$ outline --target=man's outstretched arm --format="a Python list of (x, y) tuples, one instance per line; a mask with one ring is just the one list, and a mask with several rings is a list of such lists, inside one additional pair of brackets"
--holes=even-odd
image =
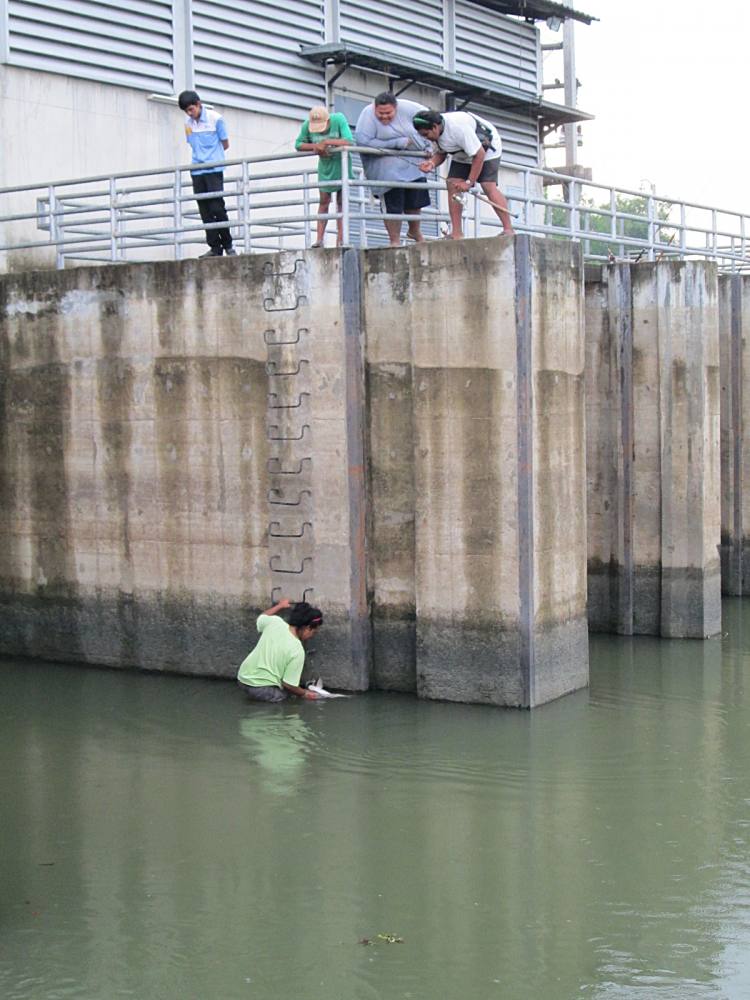
[(289, 599), (283, 598), (272, 607), (264, 611), (263, 614), (268, 616), (276, 614), (280, 611), (291, 607), (291, 603)]
[(284, 689), (306, 700), (317, 700), (318, 697), (316, 693), (305, 688), (298, 686), (291, 685), (284, 681), (282, 681)]

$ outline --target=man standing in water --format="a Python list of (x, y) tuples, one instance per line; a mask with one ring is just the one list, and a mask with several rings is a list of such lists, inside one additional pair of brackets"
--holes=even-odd
[(256, 626), (261, 637), (256, 646), (240, 666), (237, 680), (251, 700), (267, 702), (280, 702), (286, 700), (290, 693), (309, 700), (315, 700), (317, 695), (299, 685), (305, 658), (303, 643), (313, 637), (323, 622), (322, 612), (305, 602), (295, 604), (289, 616), (289, 624), (277, 612), (293, 607), (288, 599), (283, 599), (258, 617)]

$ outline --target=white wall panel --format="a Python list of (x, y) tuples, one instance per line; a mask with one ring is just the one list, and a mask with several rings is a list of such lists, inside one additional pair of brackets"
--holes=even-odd
[(8, 0), (8, 62), (14, 65), (165, 93), (172, 90), (173, 60), (172, 0)]
[(323, 69), (299, 56), (300, 45), (319, 45), (324, 43), (324, 0), (230, 0), (193, 0), (193, 45), (196, 88), (203, 98), (217, 103), (284, 117), (302, 118), (312, 105), (323, 103), (325, 95)]
[(538, 125), (533, 119), (476, 104), (470, 104), (464, 110), (474, 113), (489, 121), (497, 127), (502, 141), (502, 157), (501, 161), (503, 165), (517, 165), (525, 167), (539, 167)]
[(538, 44), (537, 29), (532, 25), (511, 19), (486, 8), (461, 0), (456, 0), (456, 71), (477, 77), (484, 78), (493, 83), (511, 87), (535, 94), (539, 92), (538, 77)]
[(340, 0), (340, 29), (341, 41), (373, 48), (383, 53), (442, 67), (444, 54), (443, 47), (443, 0)]

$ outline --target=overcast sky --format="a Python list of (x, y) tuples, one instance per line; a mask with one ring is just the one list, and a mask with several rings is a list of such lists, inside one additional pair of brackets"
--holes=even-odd
[[(576, 57), (580, 108), (597, 116), (594, 122), (583, 125), (584, 145), (579, 150), (579, 162), (594, 169), (594, 181), (641, 189), (644, 180), (655, 184), (657, 193), (720, 207), (750, 212), (746, 122), (750, 76), (747, 70), (750, 41), (750, 4), (745, 0), (724, 0), (713, 5), (690, 0), (569, 0), (571, 6), (600, 18), (589, 26), (576, 23)], [(551, 91), (550, 99), (562, 100), (561, 92)]]

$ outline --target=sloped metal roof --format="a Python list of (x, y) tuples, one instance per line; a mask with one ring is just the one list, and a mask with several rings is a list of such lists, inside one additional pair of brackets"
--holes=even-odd
[(391, 57), (377, 50), (363, 46), (338, 43), (329, 43), (324, 45), (300, 48), (302, 57), (318, 64), (332, 63), (336, 65), (378, 70), (400, 79), (410, 80), (448, 91), (460, 98), (475, 100), (492, 107), (509, 110), (534, 117), (548, 126), (590, 120), (593, 116), (576, 108), (572, 108), (546, 101), (532, 94), (506, 86), (494, 85), (486, 80), (468, 75), (445, 71), (422, 62)]
[(470, 1), (508, 15), (522, 16), (529, 20), (545, 20), (550, 17), (558, 17), (562, 19), (572, 19), (588, 24), (599, 19), (591, 15), (576, 10), (566, 4), (557, 2), (553, 0), (472, 0)]

